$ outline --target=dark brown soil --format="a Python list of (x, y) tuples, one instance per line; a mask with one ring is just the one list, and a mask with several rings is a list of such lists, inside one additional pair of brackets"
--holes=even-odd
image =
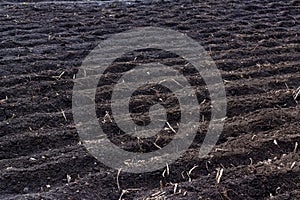
[[(298, 1), (233, 1), (181, 1), (175, 2), (151, 1), (132, 3), (110, 3), (101, 5), (96, 3), (16, 3), (2, 2), (0, 10), (0, 148), (0, 199), (279, 199), (300, 199), (300, 158), (299, 154), (300, 132), (299, 98), (294, 93), (300, 86), (300, 7)], [(200, 124), (200, 131), (188, 152), (169, 167), (171, 172), (162, 176), (163, 170), (142, 174), (131, 174), (120, 171), (119, 180), (119, 189), (117, 183), (117, 171), (104, 166), (89, 154), (80, 142), (72, 117), (72, 100), (73, 78), (86, 55), (102, 40), (107, 38), (112, 34), (140, 26), (157, 26), (170, 28), (184, 33), (196, 40), (207, 50), (214, 60), (224, 79), (228, 102), (227, 117), (223, 133), (214, 149), (207, 158), (198, 159), (198, 151), (210, 117), (210, 101), (201, 105), (203, 120)], [(150, 140), (138, 145), (134, 138), (127, 138), (123, 135), (114, 136), (115, 127), (104, 127), (112, 141), (125, 149), (135, 151), (152, 151), (156, 148)], [(190, 81), (196, 86), (199, 101), (208, 98), (204, 82), (191, 72)], [(160, 52), (159, 57), (150, 51), (146, 57), (157, 61), (182, 65), (182, 60)], [(97, 99), (97, 112), (99, 119), (104, 113), (101, 97), (107, 95), (112, 88), (99, 84)], [(137, 93), (137, 102), (131, 106), (140, 105), (139, 100), (148, 100), (153, 93)], [(169, 109), (171, 123), (175, 123), (178, 118), (177, 108)], [(164, 145), (173, 138), (164, 133), (159, 145)], [(215, 182), (218, 168), (224, 170), (219, 185)], [(133, 56), (116, 61), (117, 64), (131, 63)], [(166, 88), (160, 88), (162, 95), (166, 95)], [(176, 106), (176, 98), (170, 102)], [(188, 172), (197, 165), (189, 176)], [(65, 112), (66, 120), (61, 112)], [(142, 54), (146, 52), (134, 52)]]

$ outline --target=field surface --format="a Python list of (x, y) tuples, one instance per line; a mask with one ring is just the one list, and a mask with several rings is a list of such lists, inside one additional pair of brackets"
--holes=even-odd
[[(88, 3), (80, 2), (2, 1), (0, 5), (0, 181), (0, 199), (185, 199), (300, 199), (300, 157), (299, 153), (300, 129), (300, 5), (298, 1), (253, 0), (247, 1), (219, 1), (156, 1), (101, 3), (94, 1)], [(199, 159), (198, 154), (210, 117), (210, 100), (204, 83), (197, 74), (189, 73), (189, 78), (196, 89), (201, 111), (201, 119), (197, 136), (188, 151), (175, 162), (158, 171), (141, 174), (132, 174), (108, 168), (90, 155), (81, 142), (76, 130), (72, 113), (72, 93), (75, 75), (83, 60), (98, 43), (113, 34), (143, 26), (155, 26), (169, 28), (186, 34), (201, 44), (213, 59), (221, 73), (226, 89), (228, 107), (224, 129), (215, 147), (207, 157)], [(118, 134), (114, 125), (101, 125), (111, 141), (127, 150), (146, 152), (157, 150), (157, 146), (164, 146), (173, 138), (172, 133), (161, 133), (160, 141), (154, 140), (137, 141), (122, 134)], [(120, 66), (130, 66), (130, 62), (149, 61), (173, 64), (179, 66), (185, 63), (179, 58), (169, 53), (153, 51), (152, 49), (127, 55), (113, 63), (117, 66), (110, 74), (112, 79), (123, 73)], [(106, 101), (114, 87), (104, 80), (98, 87), (96, 98), (97, 116), (102, 119), (107, 109)], [(172, 106), (168, 111), (170, 115), (170, 124), (176, 126), (179, 117), (175, 99), (170, 98), (163, 88), (154, 88), (162, 93), (160, 97), (169, 100)], [(158, 97), (151, 91), (147, 93), (138, 93), (132, 107), (138, 107), (144, 102), (151, 104)], [(221, 171), (222, 175), (217, 184), (216, 177)]]

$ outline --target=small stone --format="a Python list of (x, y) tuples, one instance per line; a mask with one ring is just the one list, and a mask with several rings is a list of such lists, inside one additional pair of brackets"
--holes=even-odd
[(23, 192), (28, 193), (29, 189), (30, 188), (26, 187), (23, 189)]
[(28, 160), (32, 161), (36, 161), (37, 159), (32, 157)]

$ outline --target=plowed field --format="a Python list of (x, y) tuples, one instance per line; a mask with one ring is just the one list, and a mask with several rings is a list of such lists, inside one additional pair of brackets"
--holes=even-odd
[[(124, 3), (45, 2), (29, 1), (25, 3), (18, 1), (2, 2), (0, 12), (0, 199), (209, 199), (300, 199), (300, 158), (299, 153), (300, 129), (300, 5), (298, 1), (279, 1), (265, 0), (233, 1), (151, 1)], [(228, 105), (224, 129), (215, 147), (207, 157), (199, 158), (198, 153), (210, 116), (210, 103), (203, 81), (191, 73), (190, 77), (197, 89), (203, 117), (200, 123), (199, 132), (190, 148), (180, 159), (168, 166), (170, 173), (163, 173), (165, 169), (149, 173), (139, 174), (132, 174), (108, 168), (91, 156), (81, 143), (72, 116), (72, 94), (74, 77), (83, 60), (98, 43), (111, 35), (140, 26), (155, 26), (169, 28), (186, 34), (201, 44), (214, 60), (224, 80)], [(120, 135), (114, 135), (114, 127), (105, 126), (111, 141), (125, 149), (136, 151), (149, 151), (157, 149), (150, 140), (138, 143)], [(181, 65), (181, 61), (171, 55), (150, 53), (147, 59)], [(112, 88), (99, 85), (97, 96), (98, 115), (100, 119), (105, 110), (101, 106), (101, 97)], [(133, 58), (144, 58), (145, 52), (135, 52), (140, 55), (132, 55), (120, 60), (115, 63), (119, 65), (131, 63)], [(157, 145), (164, 146), (172, 137), (163, 136)], [(218, 184), (216, 182), (217, 171), (222, 169), (223, 173)], [(140, 93), (138, 99), (146, 102), (148, 94)], [(176, 123), (176, 108), (173, 112)]]

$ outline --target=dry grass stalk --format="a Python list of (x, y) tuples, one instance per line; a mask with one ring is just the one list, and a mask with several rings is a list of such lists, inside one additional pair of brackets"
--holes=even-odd
[(108, 111), (106, 111), (106, 113), (104, 117), (103, 118), (102, 123), (110, 122), (111, 124), (112, 120)]
[(295, 145), (293, 152), (295, 154), (297, 152), (298, 142), (296, 142)]
[(61, 112), (65, 120), (66, 122), (67, 120), (64, 110), (61, 109)]
[(296, 162), (294, 161), (291, 166), (291, 169), (293, 169), (294, 165), (295, 167)]
[(225, 169), (222, 168), (217, 170), (216, 181), (217, 186), (220, 182), (221, 178), (223, 174), (223, 170)]
[(168, 176), (170, 173), (169, 166), (167, 162), (166, 165), (166, 170)]
[[(119, 192), (121, 190), (119, 181), (119, 177), (122, 169), (121, 167), (118, 171), (117, 176), (117, 185)], [(120, 198), (121, 198), (121, 197), (120, 196)]]
[(126, 190), (122, 190), (122, 192), (118, 200), (122, 200), (122, 198), (123, 196), (131, 191), (137, 191), (141, 189), (124, 189)]
[(71, 176), (67, 174), (67, 182), (70, 183), (72, 178), (71, 177)]
[(176, 133), (175, 129), (168, 123), (170, 122), (166, 122), (166, 123), (168, 126), (172, 131), (172, 132)]
[(293, 93), (293, 97), (295, 101), (296, 101), (298, 97), (300, 94), (300, 87), (298, 87)]

